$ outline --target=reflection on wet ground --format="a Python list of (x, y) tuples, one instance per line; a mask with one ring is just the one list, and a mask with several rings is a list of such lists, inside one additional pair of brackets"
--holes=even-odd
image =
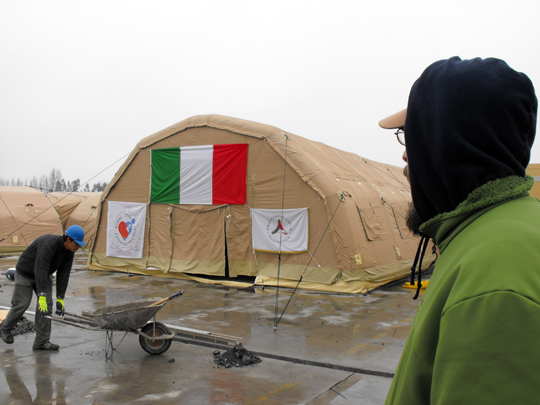
[[(339, 294), (297, 290), (291, 300), (292, 290), (268, 288), (262, 289), (248, 285), (244, 288), (197, 283), (193, 281), (168, 279), (79, 269), (72, 272), (65, 303), (67, 312), (78, 313), (143, 299), (161, 300), (184, 288), (185, 295), (168, 302), (156, 315), (158, 321), (172, 325), (242, 338), (242, 344), (250, 351), (325, 364), (393, 373), (418, 303), (412, 300), (413, 293), (397, 284), (363, 295)], [(174, 342), (169, 350), (160, 356), (152, 356), (143, 351), (138, 342), (138, 336), (129, 334), (120, 344), (111, 361), (104, 361), (105, 332), (87, 330), (55, 323), (53, 327), (53, 341), (62, 345), (59, 353), (36, 353), (31, 351), (32, 336), (18, 337), (14, 345), (8, 346), (0, 342), (0, 364), (8, 385), (0, 384), (0, 404), (38, 398), (59, 403), (182, 403), (263, 403), (268, 404), (307, 403), (341, 381), (352, 376), (349, 372), (264, 358), (261, 364), (245, 370), (216, 369), (211, 355), (214, 350), (207, 347)], [(0, 282), (0, 305), (9, 306), (13, 283), (4, 277)], [(15, 265), (17, 258), (0, 258), (0, 273)], [(378, 380), (384, 391), (389, 384), (388, 378)], [(115, 332), (115, 342), (119, 343), (124, 334)], [(84, 265), (84, 258), (77, 257), (77, 265)]]
[(173, 284), (173, 281), (169, 280), (151, 280), (148, 282), (152, 285), (166, 285)]

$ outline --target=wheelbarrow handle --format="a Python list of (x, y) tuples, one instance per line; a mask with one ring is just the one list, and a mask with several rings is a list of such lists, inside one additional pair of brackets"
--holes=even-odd
[(168, 297), (168, 300), (171, 300), (175, 298), (183, 295), (185, 291), (186, 290), (182, 290)]
[(156, 306), (173, 299), (184, 294), (185, 290), (182, 290), (168, 297), (150, 305), (147, 307), (151, 307)]

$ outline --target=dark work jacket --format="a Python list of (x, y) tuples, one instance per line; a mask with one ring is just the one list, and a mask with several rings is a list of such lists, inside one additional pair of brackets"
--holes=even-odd
[(46, 291), (46, 287), (50, 282), (50, 277), (56, 270), (56, 295), (63, 298), (68, 285), (74, 254), (74, 253), (65, 248), (62, 235), (55, 235), (47, 234), (39, 237), (22, 253), (16, 266), (16, 271), (28, 278), (36, 281), (36, 288), (38, 294)]

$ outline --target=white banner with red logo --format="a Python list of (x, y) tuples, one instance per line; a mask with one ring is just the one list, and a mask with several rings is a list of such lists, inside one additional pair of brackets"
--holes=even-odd
[(143, 203), (120, 202), (108, 201), (108, 208), (107, 235), (107, 244), (106, 255), (111, 257), (128, 258), (142, 258), (144, 239), (144, 235), (147, 204)]
[(298, 209), (251, 209), (252, 227), (252, 239), (253, 249), (255, 250), (279, 253), (280, 251), (284, 253), (299, 253), (306, 252), (308, 248), (308, 212), (307, 208), (302, 208)]

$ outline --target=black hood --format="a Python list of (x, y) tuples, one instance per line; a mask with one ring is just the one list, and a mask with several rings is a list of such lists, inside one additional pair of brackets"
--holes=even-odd
[(450, 59), (436, 62), (429, 66), (414, 84), (409, 97), (405, 127), (405, 132), (411, 189), (414, 204), (420, 219), (424, 222), (439, 214), (452, 211), (476, 188), (492, 180), (513, 175), (524, 177), (536, 131), (537, 101), (533, 85), (527, 76), (512, 69), (503, 61), (495, 58), (462, 60), (457, 56)]

